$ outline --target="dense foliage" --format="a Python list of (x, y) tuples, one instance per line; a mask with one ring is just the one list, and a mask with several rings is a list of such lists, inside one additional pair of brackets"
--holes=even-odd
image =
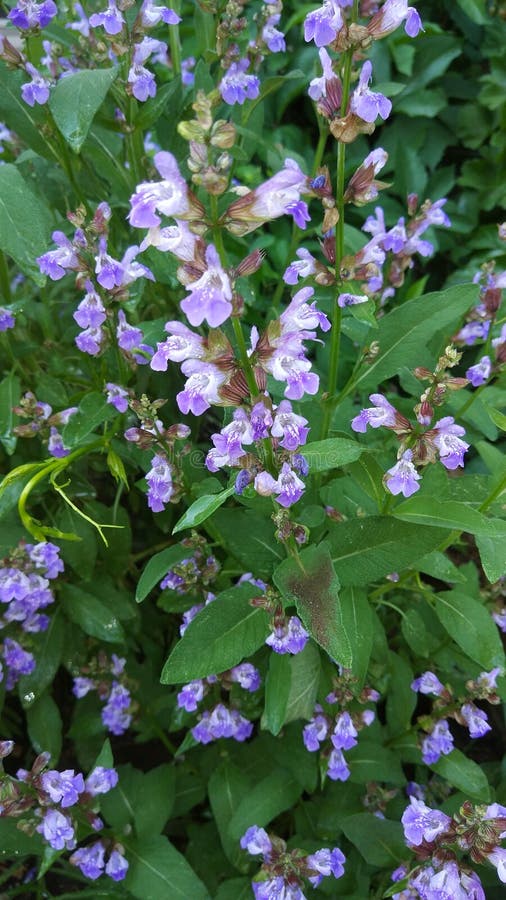
[(88, 3), (20, 0), (5, 4), (0, 36), (0, 245), (0, 613), (0, 890), (2, 896), (293, 900), (321, 896), (345, 898), (500, 898), (506, 882), (505, 660), (506, 606), (506, 320), (502, 303), (506, 280), (505, 4), (473, 0), (325, 0), (321, 6), (289, 0), (177, 0), (169, 9), (150, 0)]

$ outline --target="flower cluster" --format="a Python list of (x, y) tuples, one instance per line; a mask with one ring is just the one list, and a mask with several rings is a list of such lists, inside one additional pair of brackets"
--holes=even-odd
[(303, 885), (306, 879), (313, 888), (320, 884), (323, 879), (331, 876), (337, 879), (343, 875), (346, 858), (339, 848), (329, 849), (323, 848), (310, 854), (298, 849), (288, 852), (286, 844), (281, 838), (269, 834), (263, 829), (253, 824), (245, 833), (240, 841), (241, 847), (253, 856), (262, 856), (263, 862), (262, 867), (252, 883), (252, 887), (256, 900), (271, 900), (285, 898), (292, 900), (305, 900)]
[[(60, 771), (47, 768), (50, 754), (42, 753), (35, 760), (31, 770), (19, 769), (15, 778), (4, 774), (0, 775), (4, 800), (2, 804), (2, 816), (14, 816), (28, 833), (38, 832), (50, 849), (57, 851), (69, 850), (74, 852), (70, 858), (71, 863), (79, 868), (86, 877), (94, 880), (104, 873), (115, 881), (123, 880), (129, 868), (122, 845), (107, 837), (76, 849), (79, 830), (85, 834), (102, 831), (104, 824), (98, 813), (97, 797), (107, 793), (118, 784), (118, 776), (115, 769), (96, 765), (87, 778), (71, 769)], [(14, 746), (12, 741), (3, 741), (1, 745), (2, 759), (9, 755)]]
[(21, 418), (31, 420), (26, 424), (15, 426), (14, 432), (17, 436), (27, 438), (40, 437), (44, 444), (47, 444), (48, 453), (52, 456), (58, 458), (65, 458), (71, 451), (64, 445), (63, 438), (58, 428), (67, 424), (69, 420), (77, 411), (77, 407), (71, 407), (54, 414), (51, 405), (37, 400), (33, 392), (26, 392), (19, 404), (12, 409)]
[[(261, 680), (258, 670), (251, 663), (243, 663), (219, 675), (209, 676), (205, 679), (197, 679), (183, 686), (177, 697), (178, 708), (194, 713), (203, 699), (210, 693), (215, 699), (223, 691), (231, 692), (234, 683), (246, 692), (253, 693), (259, 689)], [(220, 738), (232, 738), (241, 742), (250, 737), (254, 725), (233, 706), (227, 706), (221, 701), (210, 708), (200, 712), (197, 724), (190, 730), (197, 743), (207, 744)], [(234, 697), (234, 704), (238, 698)]]
[(494, 262), (485, 264), (472, 280), (481, 287), (478, 302), (471, 310), (464, 325), (454, 337), (455, 342), (465, 346), (484, 344), (486, 352), (480, 356), (477, 362), (466, 370), (466, 377), (473, 387), (480, 387), (502, 371), (506, 362), (506, 326), (503, 325), (500, 332), (494, 335), (493, 327), (499, 315), (502, 299), (502, 292), (506, 285), (506, 272), (495, 273)]
[(412, 682), (411, 689), (425, 695), (432, 695), (436, 697), (431, 713), (420, 717), (419, 722), (427, 734), (422, 743), (422, 759), (428, 766), (437, 762), (441, 755), (448, 755), (454, 748), (453, 738), (448, 725), (448, 717), (452, 718), (460, 724), (468, 728), (470, 737), (475, 738), (482, 737), (491, 730), (485, 711), (475, 704), (475, 699), (484, 700), (496, 706), (501, 701), (496, 691), (497, 685), (497, 678), (503, 674), (502, 669), (497, 667), (488, 672), (483, 672), (474, 680), (470, 680), (465, 684), (468, 694), (465, 698), (455, 697), (451, 688), (442, 684), (433, 672), (427, 671)]
[[(4, 679), (4, 666), (6, 690), (11, 690), (22, 675), (31, 674), (36, 667), (36, 660), (32, 652), (24, 647), (28, 635), (47, 630), (50, 620), (48, 616), (41, 611), (53, 603), (55, 598), (50, 584), (64, 569), (63, 563), (59, 557), (60, 549), (52, 543), (43, 542), (36, 544), (28, 544), (22, 543), (3, 560), (0, 570), (0, 600), (1, 606), (0, 629), (4, 634), (0, 643), (0, 653), (3, 661), (0, 665), (0, 681)], [(17, 640), (18, 636), (22, 643)]]
[(114, 652), (109, 659), (101, 650), (97, 657), (93, 657), (85, 666), (81, 667), (79, 675), (74, 677), (72, 690), (75, 697), (81, 699), (91, 691), (96, 691), (100, 700), (103, 705), (101, 713), (102, 723), (109, 732), (115, 735), (122, 735), (130, 726), (136, 707), (130, 692), (131, 684), (124, 670), (126, 662), (126, 658), (119, 658)]
[[(376, 714), (372, 709), (356, 710), (357, 703), (361, 705), (379, 700), (378, 692), (366, 686), (356, 698), (352, 692), (353, 681), (345, 671), (335, 682), (334, 690), (325, 698), (325, 709), (321, 704), (317, 704), (312, 718), (303, 730), (303, 742), (309, 752), (321, 751), (320, 758), (325, 774), (332, 780), (346, 781), (350, 776), (350, 770), (343, 752), (356, 746), (359, 731), (373, 723)], [(336, 713), (333, 708), (337, 703), (340, 710)], [(351, 706), (351, 713), (347, 708)]]
[(506, 850), (499, 845), (506, 834), (506, 807), (496, 804), (474, 806), (468, 801), (451, 817), (439, 810), (430, 808), (421, 800), (411, 797), (409, 806), (402, 816), (405, 841), (421, 862), (413, 868), (403, 865), (392, 874), (393, 881), (399, 883), (400, 892), (392, 894), (395, 900), (412, 897), (427, 900), (437, 897), (473, 898), (477, 900), (485, 900), (485, 894), (479, 877), (460, 856), (467, 851), (473, 863), (484, 864), (488, 863), (496, 868), (499, 879), (506, 884)]
[(443, 405), (449, 391), (459, 390), (467, 384), (467, 379), (450, 377), (446, 370), (456, 365), (461, 357), (450, 345), (439, 360), (434, 373), (424, 368), (415, 369), (415, 375), (421, 380), (428, 380), (431, 384), (422, 394), (420, 401), (415, 407), (417, 423), (414, 427), (382, 394), (371, 394), (369, 399), (374, 405), (361, 411), (351, 422), (352, 430), (363, 434), (369, 426), (374, 429), (384, 427), (393, 431), (401, 440), (397, 462), (384, 476), (385, 488), (393, 495), (403, 494), (406, 498), (419, 490), (421, 477), (415, 465), (424, 466), (438, 459), (447, 470), (454, 470), (464, 466), (464, 456), (470, 445), (462, 439), (466, 431), (450, 416), (443, 417), (426, 429), (432, 422), (435, 407)]

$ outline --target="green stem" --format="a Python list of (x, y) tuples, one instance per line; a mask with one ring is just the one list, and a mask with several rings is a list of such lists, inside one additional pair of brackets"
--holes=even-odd
[[(169, 25), (169, 35), (170, 53), (174, 75), (179, 76), (181, 72), (181, 45), (179, 31), (179, 25)], [(179, 0), (173, 0), (171, 7), (179, 15)]]
[[(337, 391), (341, 333), (342, 311), (335, 301), (332, 318), (332, 323), (327, 396), (325, 404), (320, 437), (324, 440), (328, 434), (336, 402), (335, 396)], [(341, 280), (340, 273), (342, 259), (344, 255), (344, 209), (346, 145), (343, 141), (338, 141), (337, 152), (336, 183), (336, 190), (335, 195), (338, 214), (335, 239), (335, 278), (338, 286)], [(340, 113), (341, 117), (345, 116), (348, 108), (351, 84), (351, 77), (353, 58), (353, 49), (348, 49), (344, 56), (343, 74), (342, 79), (343, 89)], [(355, 0), (352, 18), (354, 22), (358, 14), (358, 2)]]
[(241, 323), (238, 317), (232, 316), (232, 322), (233, 328), (242, 368), (252, 400), (258, 396), (259, 392), (254, 373), (247, 351), (246, 343), (242, 329)]
[(139, 184), (142, 180), (142, 169), (141, 162), (144, 155), (144, 148), (142, 130), (136, 127), (135, 122), (137, 102), (132, 96), (128, 103), (128, 131), (125, 135), (127, 155), (134, 185)]
[(7, 303), (10, 303), (12, 299), (8, 269), (4, 253), (0, 249), (0, 290), (2, 295), (2, 299)]

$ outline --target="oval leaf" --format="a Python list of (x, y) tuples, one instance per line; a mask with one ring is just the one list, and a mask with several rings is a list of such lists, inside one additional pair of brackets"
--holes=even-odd
[(90, 69), (74, 72), (59, 80), (51, 93), (49, 105), (56, 124), (62, 135), (73, 150), (78, 153), (82, 147), (94, 118), (104, 100), (111, 85), (117, 76), (117, 69), (113, 68), (106, 69)]
[(219, 508), (225, 501), (229, 497), (235, 492), (235, 485), (231, 485), (230, 487), (217, 494), (203, 496), (194, 501), (175, 525), (172, 533), (174, 534), (185, 529), (195, 527), (201, 524)]
[(136, 588), (136, 602), (142, 602), (159, 581), (163, 579), (171, 567), (188, 557), (189, 552), (188, 548), (183, 547), (179, 544), (167, 548), (153, 556), (148, 562), (141, 575)]

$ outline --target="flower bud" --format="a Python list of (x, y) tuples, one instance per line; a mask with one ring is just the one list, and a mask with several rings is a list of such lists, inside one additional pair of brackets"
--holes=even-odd
[(234, 146), (236, 139), (236, 130), (234, 124), (223, 120), (217, 120), (212, 127), (210, 142), (212, 146), (222, 149), (229, 149)]
[(14, 747), (14, 741), (10, 740), (0, 741), (0, 759), (6, 758), (9, 754), (10, 755)]

